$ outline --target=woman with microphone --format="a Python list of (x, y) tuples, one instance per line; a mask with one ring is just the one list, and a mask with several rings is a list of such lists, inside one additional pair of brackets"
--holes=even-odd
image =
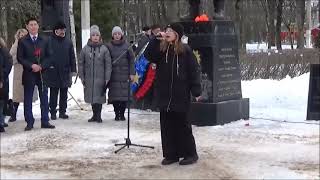
[(189, 109), (191, 98), (190, 93), (198, 100), (201, 94), (200, 73), (199, 65), (191, 49), (188, 45), (181, 42), (181, 38), (183, 35), (183, 26), (177, 22), (169, 25), (165, 28), (165, 32), (158, 33), (155, 38), (151, 40), (145, 52), (146, 58), (152, 62), (157, 64), (157, 76), (156, 91), (159, 97), (158, 103), (160, 110), (160, 115), (161, 135), (163, 155), (164, 158), (161, 163), (163, 165), (168, 165), (177, 162), (182, 158), (184, 158), (178, 163), (181, 165), (186, 165), (195, 163), (198, 159), (194, 137), (192, 133), (192, 128), (191, 123), (187, 118), (187, 113)]

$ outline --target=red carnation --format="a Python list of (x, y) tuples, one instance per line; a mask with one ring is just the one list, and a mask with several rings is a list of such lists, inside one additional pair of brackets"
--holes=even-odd
[(36, 48), (34, 52), (34, 55), (39, 58), (41, 54), (41, 48)]

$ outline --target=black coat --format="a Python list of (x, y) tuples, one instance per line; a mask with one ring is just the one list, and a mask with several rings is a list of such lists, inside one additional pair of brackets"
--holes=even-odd
[[(42, 73), (43, 77), (50, 64), (50, 58), (51, 52), (50, 52), (47, 39), (39, 35), (35, 43), (33, 43), (31, 38), (29, 34), (20, 40), (19, 39), (17, 54), (17, 59), (19, 63), (23, 65), (22, 83), (23, 85), (30, 84), (35, 84), (36, 80), (40, 76), (40, 72), (32, 72), (32, 67), (30, 67), (34, 64), (39, 64), (42, 68)], [(38, 61), (34, 53), (35, 53), (36, 48), (41, 48), (40, 63)]]
[(50, 65), (46, 72), (44, 76), (44, 80), (46, 84), (48, 87), (63, 88), (70, 87), (72, 83), (71, 73), (76, 71), (76, 65), (74, 49), (72, 42), (69, 39), (56, 36), (57, 35), (51, 35), (48, 40), (49, 44), (50, 50), (52, 54), (50, 57)]
[(1, 100), (4, 98), (3, 89), (4, 91), (3, 86), (3, 81), (4, 83), (3, 78), (3, 67), (2, 66), (4, 59), (0, 51), (0, 83), (2, 83), (2, 87), (0, 87), (0, 100)]
[(145, 34), (143, 34), (139, 39), (137, 48), (135, 50), (135, 54), (138, 55), (143, 48), (150, 40), (149, 36)]
[(9, 52), (6, 48), (0, 48), (0, 65), (1, 69), (0, 76), (1, 79), (0, 79), (3, 85), (2, 89), (1, 87), (0, 90), (0, 99), (7, 98), (9, 97), (9, 75), (11, 71), (12, 67), (12, 57)]
[(169, 45), (168, 55), (166, 55), (166, 52), (160, 52), (160, 40), (154, 39), (150, 41), (145, 53), (146, 58), (150, 61), (157, 64), (157, 82), (155, 85), (156, 91), (159, 97), (158, 101), (160, 110), (174, 111), (179, 112), (187, 112), (189, 108), (191, 94), (196, 97), (200, 96), (201, 92), (200, 75), (200, 69), (195, 57), (191, 49), (188, 45), (184, 45), (185, 50), (182, 54), (176, 55), (174, 52), (173, 46)]
[(128, 101), (128, 72), (130, 69), (130, 75), (135, 75), (134, 60), (134, 55), (129, 44), (124, 40), (120, 40), (122, 41), (111, 41), (111, 43), (108, 43), (107, 46), (110, 52), (110, 54), (112, 61), (112, 69), (111, 78), (108, 85), (109, 90), (108, 93), (108, 102), (111, 103), (115, 101)]

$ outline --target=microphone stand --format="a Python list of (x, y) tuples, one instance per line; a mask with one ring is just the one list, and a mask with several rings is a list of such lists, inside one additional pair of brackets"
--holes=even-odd
[[(130, 137), (130, 100), (131, 91), (130, 82), (130, 68), (131, 70), (130, 64), (130, 60), (128, 59), (128, 93), (128, 97), (127, 110), (128, 108), (127, 114), (128, 118), (127, 125), (127, 138), (125, 138), (125, 143), (115, 144), (115, 146), (123, 146), (114, 152), (117, 153), (126, 147), (129, 148), (131, 146), (141, 147), (155, 149), (153, 148), (155, 147), (151, 146), (136, 144), (132, 143)], [(125, 50), (125, 52), (120, 55), (115, 61), (118, 61), (122, 55), (128, 51), (134, 44), (132, 44), (129, 48)], [(139, 57), (138, 55), (137, 57)]]

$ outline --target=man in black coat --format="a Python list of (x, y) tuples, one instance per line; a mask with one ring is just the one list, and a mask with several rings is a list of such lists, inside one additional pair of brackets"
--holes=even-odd
[(59, 102), (59, 118), (66, 119), (68, 118), (68, 115), (66, 114), (68, 93), (68, 87), (71, 87), (72, 81), (72, 76), (76, 74), (76, 63), (75, 58), (74, 47), (71, 41), (65, 37), (66, 31), (66, 26), (63, 22), (59, 22), (55, 25), (52, 36), (49, 37), (50, 48), (52, 52), (52, 56), (50, 58), (52, 63), (45, 75), (45, 81), (47, 86), (50, 87), (50, 97), (49, 104), (51, 116), (51, 119), (54, 120), (56, 119), (56, 111), (58, 94), (60, 93)]
[(35, 85), (37, 85), (39, 93), (41, 113), (41, 128), (49, 128), (51, 129), (56, 127), (49, 123), (48, 110), (48, 90), (43, 81), (43, 76), (50, 65), (50, 53), (48, 45), (48, 41), (38, 34), (39, 27), (37, 19), (33, 18), (29, 18), (26, 22), (26, 27), (29, 33), (29, 34), (20, 40), (18, 44), (17, 57), (18, 62), (22, 64), (23, 68), (22, 83), (24, 87), (24, 114), (27, 125), (24, 131), (28, 131), (33, 128), (34, 120), (32, 109), (32, 103), (33, 93)]

